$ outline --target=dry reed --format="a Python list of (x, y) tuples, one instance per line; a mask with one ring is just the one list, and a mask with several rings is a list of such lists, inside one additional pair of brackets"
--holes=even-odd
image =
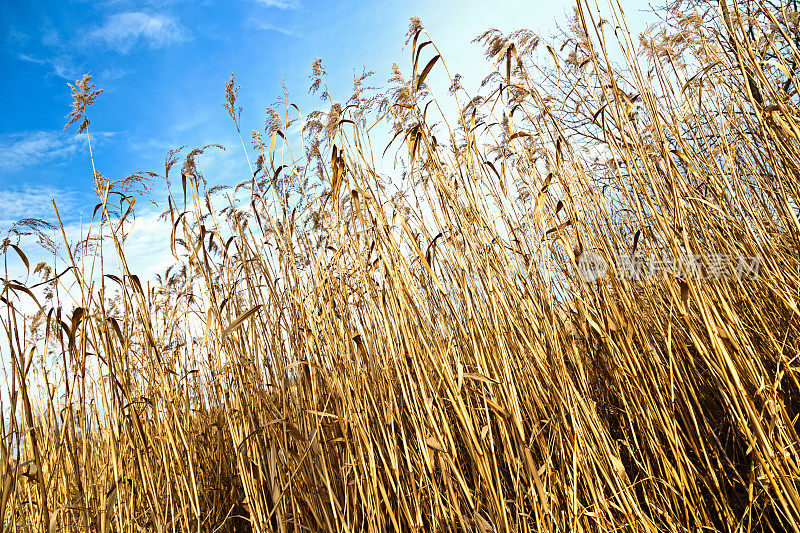
[[(177, 183), (178, 152), (169, 153), (163, 179), (178, 191), (169, 198), (170, 244), (177, 263), (152, 285), (128, 270), (123, 247), (136, 190), (150, 174), (114, 183), (96, 174), (99, 202), (86, 240), (66, 248), (67, 271), (40, 264), (27, 282), (4, 279), (1, 320), (11, 349), (8, 397), (2, 429), (0, 521), (7, 529), (125, 531), (611, 531), (800, 531), (799, 366), (800, 117), (796, 78), (800, 41), (797, 8), (745, 0), (735, 4), (695, 1), (672, 4), (662, 22), (633, 43), (618, 5), (601, 11), (579, 2), (560, 48), (547, 46), (530, 32), (488, 32), (478, 38), (494, 66), (479, 97), (467, 95), (418, 20), (409, 27), (410, 77), (397, 66), (388, 91), (376, 92), (360, 77), (348, 102), (332, 101), (321, 61), (313, 65), (312, 85), (331, 107), (303, 117), (287, 98), (268, 114), (268, 129), (253, 134), (252, 177), (235, 188), (208, 188), (195, 162), (208, 147), (187, 152)], [(691, 259), (653, 273), (628, 268), (625, 257)], [(98, 95), (86, 78), (78, 85), (72, 122), (86, 120), (84, 102)], [(17, 232), (4, 242), (5, 261), (28, 261)], [(235, 81), (231, 77), (225, 106), (241, 133)], [(590, 257), (608, 272), (587, 283), (580, 276)], [(440, 101), (425, 81), (448, 78), (452, 90)], [(295, 120), (302, 124), (302, 142), (287, 142), (285, 132)], [(741, 257), (758, 257), (758, 273), (742, 268)], [(20, 307), (35, 298), (37, 313), (25, 316)]]

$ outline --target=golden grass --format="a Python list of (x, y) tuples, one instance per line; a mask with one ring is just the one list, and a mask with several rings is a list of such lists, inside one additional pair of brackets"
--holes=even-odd
[[(360, 77), (348, 103), (330, 100), (321, 62), (313, 64), (313, 89), (324, 90), (331, 110), (302, 117), (294, 106), (271, 112), (267, 132), (254, 134), (253, 176), (235, 189), (208, 189), (194, 162), (203, 150), (188, 152), (167, 211), (176, 263), (153, 287), (127, 269), (124, 250), (125, 219), (144, 174), (116, 184), (95, 174), (101, 200), (86, 241), (67, 248), (68, 272), (37, 267), (44, 284), (5, 281), (1, 317), (13, 354), (2, 440), (0, 520), (8, 529), (127, 531), (610, 531), (799, 531), (798, 358), (800, 116), (796, 81), (798, 13), (748, 1), (730, 6), (684, 2), (664, 12), (666, 20), (634, 44), (616, 7), (600, 12), (580, 2), (561, 49), (547, 47), (529, 32), (480, 36), (495, 67), (478, 99), (466, 94), (418, 20), (410, 27), (411, 78), (397, 70), (385, 94), (370, 93)], [(693, 275), (676, 267), (642, 280), (626, 276), (620, 258), (633, 253), (662, 258), (699, 257), (704, 270)], [(586, 284), (576, 269), (590, 251), (610, 264), (606, 277)], [(77, 122), (97, 93), (86, 79), (75, 89)], [(758, 277), (735, 275), (739, 256), (760, 258)], [(453, 91), (437, 101), (425, 80), (447, 75)], [(295, 119), (303, 125), (302, 156), (284, 134)], [(4, 244), (7, 262), (28, 258), (13, 239)], [(240, 132), (233, 77), (226, 106)], [(36, 295), (44, 306), (31, 318), (19, 306)], [(169, 154), (164, 178), (168, 179), (178, 154)], [(36, 382), (51, 394), (36, 394)]]

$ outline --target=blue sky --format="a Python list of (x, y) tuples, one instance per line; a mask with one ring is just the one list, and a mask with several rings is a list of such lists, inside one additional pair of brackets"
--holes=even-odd
[[(224, 144), (229, 151), (206, 158), (205, 174), (210, 183), (230, 183), (247, 175), (235, 131), (223, 107), (225, 83), (234, 71), (241, 89), (243, 131), (263, 130), (265, 109), (279, 97), (284, 79), (291, 98), (306, 114), (320, 103), (307, 93), (311, 61), (318, 56), (325, 61), (332, 96), (347, 99), (354, 74), (364, 68), (375, 71), (374, 84), (384, 85), (394, 61), (406, 72), (410, 61), (404, 38), (410, 16), (418, 16), (444, 53), (452, 71), (460, 73), (474, 85), (490, 68), (471, 38), (492, 26), (508, 32), (526, 26), (546, 36), (555, 30), (555, 21), (571, 11), (572, 2), (480, 1), (434, 2), (430, 1), (336, 2), (310, 0), (153, 1), (133, 2), (128, 0), (16, 2), (0, 0), (0, 72), (0, 201), (0, 234), (17, 218), (32, 216), (53, 220), (50, 198), (56, 198), (66, 222), (74, 223), (82, 213), (90, 215), (95, 199), (91, 190), (92, 174), (84, 137), (62, 131), (70, 101), (68, 84), (90, 70), (98, 87), (105, 90), (90, 111), (92, 137), (98, 169), (108, 177), (121, 178), (137, 170), (162, 171), (166, 151), (181, 145)], [(631, 0), (622, 4), (636, 21), (645, 5)]]

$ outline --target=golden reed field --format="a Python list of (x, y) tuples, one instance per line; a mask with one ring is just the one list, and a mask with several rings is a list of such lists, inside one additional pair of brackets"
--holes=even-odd
[[(800, 94), (800, 11), (796, 2), (680, 0), (660, 10), (660, 22), (640, 36), (629, 31), (618, 4), (598, 6), (580, 0), (558, 39), (547, 41), (528, 31), (480, 34), (487, 76), (477, 94), (468, 94), (420, 20), (411, 19), (406, 51), (383, 90), (366, 74), (356, 78), (349, 101), (330, 100), (322, 60), (312, 64), (311, 91), (322, 97), (322, 109), (304, 115), (287, 94), (268, 114), (267, 129), (248, 133), (236, 101), (240, 89), (233, 76), (221, 98), (233, 122), (252, 173), (235, 187), (220, 187), (200, 170), (207, 147), (171, 151), (162, 173), (137, 173), (120, 182), (103, 178), (100, 153), (92, 153), (98, 206), (84, 217), (78, 238), (54, 220), (20, 220), (3, 242), (5, 271), (0, 306), (6, 374), (0, 450), (0, 523), (8, 531), (338, 531), (749, 531), (800, 531)], [(124, 246), (143, 198), (166, 190), (163, 242), (175, 264), (152, 280), (129, 270)], [(73, 87), (72, 129), (91, 138), (88, 116), (99, 93), (88, 75)], [(36, 264), (42, 246), (61, 259)]]

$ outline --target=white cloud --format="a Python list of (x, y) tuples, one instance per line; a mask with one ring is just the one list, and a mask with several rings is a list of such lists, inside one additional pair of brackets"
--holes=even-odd
[(280, 9), (295, 9), (301, 6), (299, 0), (255, 0), (259, 3), (263, 5), (268, 7), (272, 7)]
[(50, 23), (46, 24), (41, 37), (41, 42), (44, 46), (51, 47), (59, 47), (63, 44), (61, 36), (59, 32), (53, 27), (49, 24)]
[[(83, 150), (88, 150), (86, 146), (86, 136), (67, 132), (48, 130), (24, 132), (0, 136), (0, 152), (3, 156), (0, 160), (0, 170), (8, 171), (48, 163), (56, 163), (63, 162)], [(113, 132), (91, 132), (93, 140), (112, 136)]]
[(127, 53), (135, 46), (139, 44), (147, 44), (152, 49), (167, 47), (188, 40), (189, 36), (187, 31), (177, 20), (165, 15), (153, 15), (141, 12), (127, 12), (115, 14), (107, 18), (103, 25), (88, 32), (88, 39), (102, 43), (107, 47), (123, 54)]
[(65, 54), (58, 54), (48, 58), (39, 58), (23, 53), (16, 55), (19, 60), (40, 65), (46, 65), (51, 67), (54, 75), (72, 82), (80, 77), (79, 70), (74, 66), (71, 58)]
[(171, 125), (170, 130), (177, 133), (182, 133), (189, 130), (195, 129), (210, 119), (210, 113), (206, 110), (200, 110), (195, 113), (187, 114), (177, 119), (177, 121)]
[(261, 30), (270, 31), (276, 32), (291, 36), (295, 36), (296, 34), (289, 30), (271, 25), (269, 24), (263, 23), (261, 24), (257, 24), (256, 27)]
[(101, 79), (106, 82), (114, 81), (122, 78), (129, 74), (129, 71), (125, 69), (117, 67), (111, 67), (105, 69), (101, 71), (100, 76)]
[(272, 25), (268, 23), (254, 21), (250, 23), (255, 29), (280, 33), (292, 37), (297, 38), (308, 41), (312, 41), (309, 38), (294, 31), (284, 28)]
[(6, 39), (6, 43), (10, 51), (15, 54), (18, 60), (50, 68), (53, 74), (68, 81), (73, 82), (83, 73), (76, 63), (76, 55), (68, 49), (68, 43), (49, 21), (45, 20), (41, 25), (39, 39), (41, 46), (31, 46), (32, 39), (29, 35), (20, 34), (12, 29)]
[(8, 46), (22, 46), (26, 44), (30, 41), (30, 37), (25, 33), (20, 31), (13, 27), (12, 27), (7, 30), (5, 41)]
[(160, 220), (159, 218), (162, 210), (147, 206), (136, 214), (135, 222), (129, 227), (124, 246), (126, 261), (131, 272), (140, 276), (142, 282), (154, 281), (156, 273), (163, 273), (168, 267), (175, 262), (170, 249), (171, 224), (169, 220)]
[(6, 188), (0, 189), (0, 229), (7, 230), (16, 222), (24, 218), (38, 218), (46, 220), (51, 220), (55, 218), (53, 209), (52, 200), (56, 199), (60, 210), (70, 211), (75, 206), (75, 194), (71, 191), (49, 186), (27, 186), (23, 188)]

